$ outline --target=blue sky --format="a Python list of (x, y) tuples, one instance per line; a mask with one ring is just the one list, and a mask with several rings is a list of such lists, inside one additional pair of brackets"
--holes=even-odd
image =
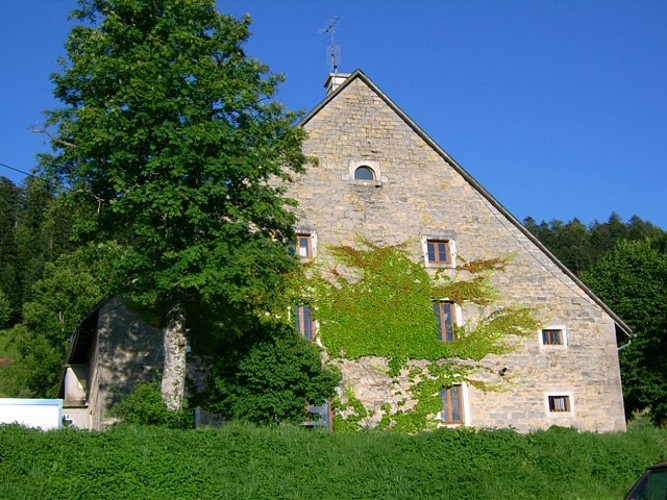
[[(341, 49), (340, 72), (362, 69), (381, 89), (492, 194), (518, 218), (569, 220), (576, 217), (585, 223), (605, 221), (614, 210), (626, 220), (635, 214), (667, 230), (667, 26), (667, 0), (645, 0), (621, 2), (596, 0), (565, 1), (331, 0), (219, 0), (220, 11), (238, 16), (249, 12), (254, 20), (246, 51), (287, 77), (278, 98), (291, 109), (310, 110), (324, 97), (323, 83), (329, 70), (326, 54), (329, 38), (318, 31), (334, 16), (340, 16), (335, 40)], [(0, 5), (0, 162), (25, 171), (35, 166), (34, 154), (46, 148), (44, 137), (29, 132), (32, 124), (41, 124), (41, 110), (59, 106), (51, 97), (50, 73), (56, 70), (71, 23), (66, 18), (76, 0), (1, 0)], [(19, 182), (22, 175), (0, 166), (0, 174)]]

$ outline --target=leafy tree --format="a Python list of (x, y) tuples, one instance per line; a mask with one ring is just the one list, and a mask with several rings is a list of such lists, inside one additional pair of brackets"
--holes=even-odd
[(300, 150), (304, 131), (293, 126), (296, 116), (274, 101), (280, 77), (269, 73), (268, 67), (246, 56), (242, 47), (249, 35), (249, 18), (239, 20), (217, 13), (214, 0), (81, 0), (72, 16), (83, 23), (72, 29), (66, 45), (68, 59), (53, 77), (55, 95), (65, 107), (47, 113), (47, 130), (54, 152), (42, 158), (41, 169), (69, 187), (68, 198), (75, 213), (76, 235), (85, 241), (115, 242), (121, 250), (112, 264), (116, 278), (113, 290), (155, 310), (164, 318), (166, 358), (161, 394), (170, 408), (177, 409), (183, 396), (186, 331), (190, 318), (246, 308), (257, 310), (267, 305), (280, 287), (283, 274), (298, 265), (288, 251), (294, 220), (279, 180), (288, 180), (290, 172), (302, 172), (306, 159)]
[(94, 275), (96, 267), (91, 257), (81, 252), (63, 255), (57, 262), (46, 264), (43, 278), (34, 284), (32, 294), (33, 300), (24, 304), (23, 309), (24, 323), (14, 326), (11, 336), (20, 355), (16, 375), (29, 390), (37, 397), (54, 397), (61, 376), (68, 339), (77, 323), (103, 295), (99, 277)]
[(15, 240), (17, 255), (17, 276), (19, 284), (20, 301), (24, 303), (32, 300), (33, 284), (43, 277), (45, 265), (50, 262), (55, 262), (60, 255), (74, 250), (77, 245), (72, 239), (70, 211), (50, 186), (41, 180), (28, 178), (21, 187), (19, 200), (20, 204), (15, 232)]
[(4, 291), (0, 287), (0, 329), (5, 328), (8, 324), (12, 314), (12, 308), (11, 304)]
[(649, 407), (654, 421), (667, 423), (667, 364), (664, 359), (667, 352), (667, 252), (657, 244), (647, 240), (633, 242), (620, 240), (614, 248), (594, 266), (581, 275), (584, 280), (636, 333), (631, 345), (620, 353), (626, 409), (629, 417), (633, 412)]
[(263, 424), (291, 423), (300, 424), (306, 419), (306, 402), (318, 405), (335, 395), (334, 391), (340, 380), (340, 375), (329, 368), (323, 368), (317, 347), (300, 336), (289, 326), (263, 328), (259, 326), (253, 335), (246, 334), (245, 338), (231, 342), (223, 357), (216, 362), (210, 378), (210, 390), (211, 408), (228, 418), (248, 421)]

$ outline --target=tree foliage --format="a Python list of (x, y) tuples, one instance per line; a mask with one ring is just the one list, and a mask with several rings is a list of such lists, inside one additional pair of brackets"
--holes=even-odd
[(307, 403), (318, 405), (335, 395), (334, 391), (340, 380), (340, 375), (334, 370), (322, 366), (318, 348), (295, 332), (290, 326), (258, 327), (258, 331), (230, 343), (224, 355), (216, 361), (210, 377), (210, 408), (228, 418), (248, 421), (263, 424), (292, 423), (299, 424), (305, 421), (307, 414)]
[(644, 241), (619, 241), (614, 248), (595, 265), (581, 274), (584, 280), (633, 330), (636, 336), (629, 347), (620, 352), (626, 410), (628, 416), (649, 406), (654, 422), (667, 423), (667, 364), (664, 359), (667, 352), (667, 254), (658, 242)]
[(281, 287), (284, 274), (299, 265), (289, 252), (295, 219), (288, 206), (294, 203), (284, 196), (284, 182), (294, 172), (302, 172), (307, 159), (300, 150), (305, 131), (293, 125), (297, 117), (274, 100), (281, 77), (270, 73), (268, 67), (245, 55), (242, 47), (249, 35), (249, 18), (238, 20), (217, 12), (214, 0), (81, 0), (72, 16), (82, 23), (73, 28), (66, 43), (67, 57), (60, 71), (52, 76), (56, 96), (65, 107), (46, 113), (53, 153), (42, 157), (41, 170), (67, 187), (66, 196), (74, 213), (76, 235), (83, 241), (112, 242), (120, 251), (110, 263), (116, 278), (109, 291), (129, 297), (133, 302), (152, 307), (163, 317), (167, 341), (163, 395), (172, 402), (180, 401), (182, 394), (167, 394), (169, 387), (183, 387), (170, 377), (183, 373), (185, 334), (192, 316), (225, 315), (228, 310), (263, 310)]
[(31, 300), (23, 305), (23, 322), (15, 326), (10, 335), (20, 355), (16, 368), (19, 377), (35, 397), (55, 397), (62, 373), (68, 340), (77, 323), (104, 295), (100, 277), (96, 272), (100, 267), (94, 255), (81, 251), (70, 254), (64, 254), (54, 263), (46, 263), (43, 278), (34, 283)]
[(130, 393), (124, 396), (122, 400), (112, 406), (110, 412), (112, 416), (120, 417), (123, 424), (156, 426), (174, 429), (183, 429), (192, 428), (194, 424), (193, 412), (185, 404), (183, 408), (177, 411), (170, 411), (162, 400), (159, 383), (155, 382), (137, 382)]
[(9, 302), (9, 323), (19, 322), (22, 317), (22, 304), (31, 299), (33, 283), (41, 278), (46, 263), (55, 261), (61, 254), (72, 250), (74, 245), (70, 238), (71, 234), (69, 212), (59, 201), (47, 184), (39, 180), (27, 178), (22, 185), (16, 186), (6, 178), (0, 178), (0, 288)]
[(279, 281), (280, 272), (293, 268), (293, 259), (285, 252), (294, 220), (275, 178), (287, 179), (289, 170), (301, 172), (305, 159), (300, 150), (303, 131), (292, 126), (295, 116), (273, 100), (280, 78), (267, 72), (269, 68), (246, 56), (241, 47), (249, 35), (249, 18), (240, 21), (217, 13), (213, 0), (180, 1), (174, 0), (82, 0), (74, 16), (85, 23), (73, 28), (66, 46), (69, 60), (53, 78), (56, 95), (66, 107), (48, 113), (48, 123), (57, 129), (53, 155), (44, 158), (42, 169), (70, 187), (68, 197), (77, 208), (78, 235), (97, 240), (115, 240), (127, 250), (122, 261), (115, 264), (125, 272), (118, 289), (144, 304), (167, 303), (199, 297), (210, 300), (261, 302)]
[(647, 221), (643, 220), (636, 215), (631, 217), (628, 222), (624, 222), (617, 213), (612, 213), (606, 222), (595, 221), (587, 226), (576, 218), (566, 223), (556, 219), (549, 222), (543, 221), (539, 224), (531, 217), (527, 217), (523, 222), (527, 229), (539, 239), (565, 266), (576, 274), (591, 267), (607, 253), (613, 249), (617, 241), (624, 240), (636, 241), (647, 238), (652, 239), (659, 238), (665, 235), (664, 231)]

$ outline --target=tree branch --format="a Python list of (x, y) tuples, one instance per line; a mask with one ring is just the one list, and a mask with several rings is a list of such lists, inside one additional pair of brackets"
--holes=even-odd
[(45, 128), (44, 129), (40, 129), (33, 125), (31, 129), (33, 133), (41, 133), (47, 135), (50, 139), (52, 141), (58, 144), (68, 147), (77, 147), (76, 144), (66, 141), (56, 137)]

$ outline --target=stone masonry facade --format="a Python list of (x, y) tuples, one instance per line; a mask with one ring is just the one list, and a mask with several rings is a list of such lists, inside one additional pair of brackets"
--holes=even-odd
[[(485, 358), (484, 362), (492, 373), (502, 373), (501, 391), (484, 392), (464, 383), (465, 424), (476, 427), (514, 428), (523, 431), (559, 425), (590, 431), (624, 431), (625, 423), (616, 340), (617, 318), (520, 226), (518, 222), (384, 95), (363, 73), (356, 71), (301, 122), (308, 134), (304, 153), (316, 157), (320, 163), (294, 179), (288, 194), (297, 200), (298, 230), (313, 234), (319, 256), (325, 256), (329, 245), (354, 245), (360, 233), (375, 244), (388, 245), (406, 242), (414, 259), (424, 261), (425, 238), (447, 239), (458, 257), (470, 260), (510, 255), (514, 258), (506, 270), (493, 276), (501, 297), (496, 306), (515, 304), (536, 308), (545, 327), (559, 328), (564, 337), (563, 345), (542, 345), (540, 330), (531, 338), (522, 339), (513, 354)], [(380, 360), (369, 359), (358, 362), (340, 362), (344, 381), (366, 407), (371, 409), (389, 401), (382, 391), (389, 381), (382, 381)], [(354, 180), (354, 168), (368, 165), (375, 173), (374, 181)], [(567, 411), (552, 411), (549, 396), (568, 397)], [(478, 316), (477, 308), (462, 308), (462, 320)]]

